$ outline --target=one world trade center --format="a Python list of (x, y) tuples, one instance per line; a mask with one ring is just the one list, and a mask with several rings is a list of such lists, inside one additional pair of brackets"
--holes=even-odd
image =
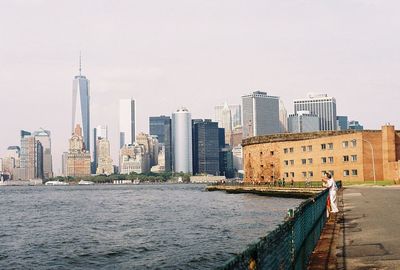
[(75, 128), (78, 124), (82, 127), (84, 144), (87, 151), (90, 151), (90, 106), (89, 85), (89, 81), (86, 77), (81, 74), (81, 58), (80, 56), (79, 67), (79, 75), (75, 76), (73, 81), (72, 112), (72, 133), (74, 133)]

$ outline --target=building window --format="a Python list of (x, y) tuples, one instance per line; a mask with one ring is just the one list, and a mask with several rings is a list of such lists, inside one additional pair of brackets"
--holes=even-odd
[(295, 177), (295, 176), (294, 172), (292, 172), (290, 173), (291, 177)]
[(342, 144), (343, 148), (348, 148), (348, 141), (343, 141)]
[(350, 174), (349, 170), (344, 170), (343, 172), (343, 176), (346, 177), (350, 175)]
[(302, 172), (302, 176), (305, 178), (307, 175), (307, 173), (306, 172)]
[(343, 157), (343, 162), (348, 162), (349, 161), (349, 157), (350, 156), (346, 155), (344, 156)]
[(272, 162), (270, 165), (271, 168), (274, 168), (274, 164)]
[(352, 147), (356, 147), (357, 145), (357, 140), (354, 139), (350, 142), (352, 143)]
[(306, 159), (302, 159), (302, 165), (305, 165), (306, 163)]
[(260, 165), (262, 169), (264, 166), (263, 164)]
[(289, 152), (292, 153), (294, 152), (294, 148), (292, 146), (290, 149), (289, 147)]
[(313, 164), (313, 159), (312, 158), (308, 158), (308, 162), (309, 164)]
[(289, 165), (289, 161), (288, 160), (284, 160), (284, 165), (287, 166)]
[(263, 153), (264, 152), (260, 152), (260, 157)]
[(284, 173), (285, 178), (288, 178), (289, 177), (289, 173), (287, 172)]
[(288, 148), (284, 148), (284, 153), (287, 154), (288, 152)]
[(329, 163), (333, 163), (334, 162), (334, 158), (333, 157), (329, 157), (329, 159), (328, 157)]
[(352, 176), (357, 176), (358, 175), (358, 171), (355, 169), (353, 169), (352, 172)]
[(334, 176), (334, 171), (330, 170), (329, 172), (332, 177)]
[(333, 148), (333, 143), (328, 143), (328, 149), (332, 150)]
[(324, 164), (325, 164), (327, 160), (326, 157), (322, 157), (321, 159), (321, 163)]
[(307, 148), (306, 150), (306, 146), (302, 146), (302, 151), (305, 152), (306, 152)]
[(325, 150), (326, 148), (326, 144), (321, 144), (321, 150)]
[(357, 155), (351, 155), (351, 160), (352, 162), (356, 162), (357, 160)]
[(311, 152), (312, 150), (312, 145), (308, 145), (310, 146), (307, 146), (308, 151)]
[(325, 171), (321, 171), (321, 176), (324, 177), (326, 176), (327, 171), (323, 170)]
[(309, 177), (313, 177), (313, 171), (309, 171), (308, 173)]
[(270, 155), (273, 156), (274, 156), (274, 151), (270, 151)]
[(261, 179), (264, 180), (264, 176), (261, 176)]
[(293, 165), (294, 165), (294, 160), (290, 160), (290, 164)]

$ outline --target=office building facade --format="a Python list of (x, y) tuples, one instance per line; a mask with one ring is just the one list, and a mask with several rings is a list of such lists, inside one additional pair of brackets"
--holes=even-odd
[(159, 143), (163, 145), (163, 149), (165, 158), (165, 163), (164, 165), (165, 171), (171, 171), (172, 167), (172, 155), (171, 146), (172, 142), (171, 141), (172, 137), (171, 130), (171, 119), (169, 116), (165, 116), (160, 116), (149, 117), (149, 134), (152, 135), (157, 136)]
[(320, 125), (320, 130), (323, 131), (333, 130), (337, 130), (337, 123), (336, 100), (334, 97), (330, 97), (326, 94), (309, 94), (307, 98), (302, 99), (298, 99), (294, 101), (294, 114), (298, 114), (299, 111), (309, 111), (311, 115), (316, 115), (319, 117)]
[(131, 99), (121, 99), (119, 103), (119, 118), (120, 140), (120, 148), (125, 145), (129, 145), (135, 142), (136, 135), (136, 131), (135, 108), (135, 100)]
[(173, 172), (193, 173), (192, 154), (192, 124), (191, 113), (186, 108), (182, 107), (176, 111), (172, 115), (172, 142)]
[(266, 92), (256, 91), (251, 94), (243, 96), (242, 95), (243, 118), (243, 138), (254, 136), (280, 133), (281, 129), (279, 118), (279, 97), (273, 96), (268, 96)]
[(320, 124), (319, 117), (316, 115), (309, 114), (311, 113), (307, 111), (298, 111), (297, 114), (293, 114), (289, 115), (288, 120), (288, 131), (291, 133), (295, 133), (310, 132), (319, 131), (320, 129)]
[(43, 177), (46, 179), (52, 178), (53, 176), (52, 152), (51, 141), (51, 132), (48, 130), (43, 129), (39, 131), (35, 131), (34, 134), (35, 140), (39, 141), (40, 142), (42, 147), (43, 147)]

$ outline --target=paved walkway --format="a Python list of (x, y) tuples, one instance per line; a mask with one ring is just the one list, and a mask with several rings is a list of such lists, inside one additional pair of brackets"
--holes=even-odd
[(400, 187), (371, 187), (355, 186), (345, 188), (343, 195), (343, 217), (337, 222), (341, 223), (341, 229), (339, 235), (338, 246), (337, 269), (400, 269)]

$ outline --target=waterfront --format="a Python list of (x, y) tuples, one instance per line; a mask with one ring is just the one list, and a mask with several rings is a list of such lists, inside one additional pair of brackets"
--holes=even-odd
[(228, 194), (221, 192), (204, 192), (204, 185), (145, 185), (127, 186), (97, 185), (96, 186), (38, 187), (6, 187), (0, 189), (0, 214), (1, 218), (0, 245), (0, 269), (20, 268), (95, 269), (144, 269), (197, 269), (214, 268), (221, 265), (235, 254), (245, 249), (246, 246), (273, 229), (285, 216), (287, 208), (296, 207), (302, 200), (263, 197), (250, 194)]

